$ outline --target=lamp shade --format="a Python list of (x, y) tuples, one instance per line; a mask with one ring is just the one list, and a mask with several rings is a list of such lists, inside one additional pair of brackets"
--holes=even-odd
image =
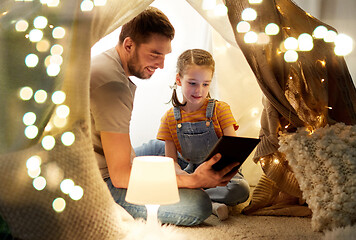
[(130, 203), (141, 205), (145, 205), (149, 204), (154, 205), (162, 205), (173, 204), (179, 202), (179, 197), (176, 177), (173, 159), (168, 157), (158, 156), (139, 156), (141, 157), (134, 157), (131, 171), (126, 198), (125, 200)]

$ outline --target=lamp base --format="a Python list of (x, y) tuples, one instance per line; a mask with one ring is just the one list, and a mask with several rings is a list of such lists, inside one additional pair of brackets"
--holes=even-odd
[(147, 218), (146, 223), (152, 225), (158, 225), (158, 219), (157, 217), (158, 209), (160, 205), (146, 204), (147, 214)]

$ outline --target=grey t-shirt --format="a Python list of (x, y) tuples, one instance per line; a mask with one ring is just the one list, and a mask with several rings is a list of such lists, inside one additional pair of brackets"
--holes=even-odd
[(109, 174), (101, 142), (100, 131), (105, 131), (119, 133), (129, 133), (129, 128), (133, 106), (134, 96), (136, 89), (136, 85), (126, 76), (118, 53), (115, 48), (112, 48), (94, 57), (91, 62), (90, 100), (90, 103), (92, 140), (95, 153), (101, 174), (104, 179), (109, 177)]

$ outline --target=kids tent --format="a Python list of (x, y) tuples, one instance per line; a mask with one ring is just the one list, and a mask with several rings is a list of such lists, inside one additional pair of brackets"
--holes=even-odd
[[(112, 199), (99, 173), (90, 140), (89, 91), (90, 49), (98, 40), (110, 33), (142, 11), (154, 1), (89, 1), (6, 1), (1, 2), (1, 9), (6, 9), (1, 13), (0, 86), (0, 98), (2, 113), (0, 117), (0, 213), (8, 224), (13, 235), (21, 239), (119, 239), (125, 236), (125, 221), (131, 219)], [(245, 214), (284, 214), (273, 207), (269, 208), (280, 193), (299, 199), (304, 199), (313, 213), (312, 220), (313, 229), (320, 231), (355, 224), (355, 180), (356, 91), (343, 57), (335, 56), (333, 44), (314, 37), (312, 50), (294, 49), (299, 58), (295, 61), (285, 59), (288, 51), (281, 46), (285, 39), (308, 33), (310, 37), (320, 24), (330, 30), (336, 30), (313, 17), (288, 0), (273, 1), (265, 0), (258, 4), (247, 0), (226, 0), (227, 18), (213, 18), (203, 8), (203, 1), (189, 0), (189, 4), (206, 19), (227, 42), (240, 48), (253, 72), (264, 97), (260, 136), (261, 141), (254, 156), (254, 161), (262, 166), (263, 174), (257, 186), (250, 206), (245, 210)], [(243, 17), (243, 10), (253, 8), (258, 14), (257, 18), (248, 20), (255, 33), (262, 33), (270, 39), (258, 45), (245, 40), (247, 33), (237, 28)], [(265, 31), (266, 26), (273, 22), (280, 31), (269, 35)], [(308, 215), (305, 205), (294, 203), (298, 208), (294, 215)], [(65, 190), (66, 183), (74, 190), (69, 192)]]

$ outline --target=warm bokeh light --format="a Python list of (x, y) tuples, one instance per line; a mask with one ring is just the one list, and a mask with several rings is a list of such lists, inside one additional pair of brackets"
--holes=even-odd
[(35, 170), (39, 168), (40, 168), (42, 161), (40, 156), (36, 155), (32, 156), (26, 161), (26, 167), (30, 170)]
[(69, 179), (64, 179), (60, 184), (60, 188), (63, 193), (65, 194), (69, 194), (72, 190), (73, 189), (75, 184), (74, 184), (73, 180)]
[(60, 0), (46, 0), (46, 3), (48, 7), (58, 7), (60, 3)]
[(47, 98), (47, 92), (44, 90), (39, 90), (35, 92), (34, 97), (35, 101), (40, 104), (45, 102)]
[(40, 176), (36, 178), (33, 181), (33, 186), (36, 190), (40, 191), (44, 189), (46, 186), (46, 179), (44, 177)]
[(258, 34), (257, 44), (258, 43), (259, 44), (268, 44), (270, 42), (270, 38), (266, 33), (262, 32)]
[(81, 10), (81, 11), (85, 12), (88, 11), (92, 11), (94, 7), (94, 3), (90, 0), (83, 0), (80, 6)]
[(67, 146), (71, 146), (74, 143), (75, 139), (75, 135), (71, 132), (67, 132), (63, 133), (61, 137), (61, 142), (62, 140), (63, 145)]
[(53, 209), (57, 212), (59, 213), (60, 212), (64, 211), (64, 210), (66, 206), (66, 201), (62, 198), (57, 198), (53, 201), (52, 205)]
[(314, 31), (313, 32), (313, 37), (319, 39), (323, 39), (326, 35), (328, 31), (328, 30), (325, 26), (319, 25), (321, 26), (316, 27)]
[(52, 94), (52, 98), (51, 98), (53, 103), (56, 104), (61, 104), (65, 101), (66, 97), (66, 94), (62, 91), (56, 91)]
[(73, 200), (80, 200), (83, 196), (84, 192), (82, 188), (83, 187), (78, 186), (74, 186), (69, 193), (69, 197)]
[(41, 30), (37, 29), (34, 29), (30, 31), (29, 34), (29, 40), (32, 42), (40, 42), (38, 41), (42, 40), (43, 36), (43, 32)]
[(285, 39), (284, 44), (285, 49), (290, 50), (297, 50), (298, 48), (298, 40), (296, 38), (292, 37), (287, 37), (289, 38)]
[(29, 139), (33, 139), (37, 136), (38, 132), (38, 128), (36, 127), (37, 126), (31, 125), (26, 127), (24, 132), (25, 136)]
[(43, 29), (47, 26), (48, 22), (47, 18), (43, 16), (39, 16), (35, 18), (33, 22), (35, 28), (39, 29)]
[(223, 4), (218, 4), (214, 9), (214, 14), (217, 16), (226, 16), (228, 11), (227, 7)]
[[(58, 55), (54, 55), (50, 56), (50, 65), (48, 67), (53, 64), (53, 65), (57, 65), (59, 66), (63, 63), (63, 59), (62, 56)], [(58, 73), (57, 74), (58, 76)]]
[(36, 46), (37, 51), (41, 52), (45, 52), (48, 51), (48, 50), (50, 46), (50, 44), (48, 40), (44, 39), (43, 39), (37, 43)]
[(289, 50), (285, 52), (284, 56), (284, 60), (287, 62), (296, 62), (298, 59), (298, 53), (294, 50)]
[(353, 39), (347, 35), (345, 34), (338, 34), (335, 38), (335, 48), (334, 50), (336, 55), (340, 56), (344, 56), (349, 54), (352, 52), (353, 48)]
[(43, 148), (48, 151), (52, 150), (54, 148), (55, 144), (55, 138), (53, 136), (49, 135), (48, 135), (43, 138), (41, 143)]
[(66, 105), (61, 105), (56, 108), (56, 112), (57, 116), (61, 118), (64, 118), (68, 117), (68, 116), (70, 112), (70, 108)]
[(249, 3), (252, 4), (259, 4), (263, 2), (263, 0), (249, 0)]
[[(53, 77), (57, 76), (60, 72), (61, 69), (60, 66), (61, 65), (55, 64), (50, 63), (47, 68), (46, 70), (48, 75), (48, 76)], [(49, 59), (51, 63), (51, 58), (49, 58)]]
[(20, 32), (24, 32), (28, 29), (29, 25), (27, 21), (25, 20), (20, 20), (16, 22), (15, 27), (16, 31)]
[(36, 114), (32, 112), (28, 112), (24, 114), (23, 119), (23, 123), (28, 126), (31, 125), (33, 125), (35, 123), (36, 119)]
[(53, 123), (55, 127), (60, 128), (61, 128), (65, 127), (67, 123), (67, 119), (65, 118), (60, 118), (59, 116), (55, 115), (53, 119)]
[(335, 31), (331, 30), (329, 30), (326, 34), (324, 38), (324, 41), (327, 42), (334, 42), (337, 35), (337, 33)]
[(252, 21), (256, 19), (257, 17), (257, 13), (254, 9), (250, 8), (247, 8), (243, 10), (242, 13), (242, 19), (245, 21)]
[(60, 39), (64, 38), (65, 34), (65, 29), (61, 27), (57, 27), (53, 29), (52, 34), (52, 35), (54, 39)]
[(106, 5), (107, 1), (108, 0), (94, 0), (94, 5), (97, 6), (102, 6)]
[(246, 33), (244, 37), (245, 44), (246, 43), (256, 43), (258, 39), (258, 35), (254, 32), (252, 31), (250, 31)]
[(19, 96), (22, 100), (26, 101), (31, 99), (33, 95), (33, 91), (32, 88), (31, 88), (27, 86), (22, 88), (21, 88), (19, 92)]
[(25, 63), (27, 67), (31, 68), (36, 67), (39, 61), (39, 59), (37, 55), (35, 54), (34, 54), (30, 53), (32, 54), (28, 54), (25, 59)]
[(63, 51), (64, 50), (62, 45), (58, 44), (56, 44), (52, 46), (50, 52), (52, 55), (62, 55)]
[(300, 52), (301, 51), (308, 51), (312, 50), (314, 46), (313, 41), (313, 39), (311, 35), (306, 33), (302, 33), (298, 38), (298, 43)]
[(29, 177), (33, 179), (38, 177), (41, 173), (41, 168), (38, 168), (34, 169), (28, 169), (27, 173)]
[(269, 23), (265, 28), (265, 33), (268, 35), (277, 35), (279, 33), (280, 29), (278, 25), (274, 23)]
[(248, 22), (244, 21), (241, 21), (237, 24), (236, 29), (238, 33), (245, 33), (249, 31), (250, 31), (251, 27), (251, 26)]

